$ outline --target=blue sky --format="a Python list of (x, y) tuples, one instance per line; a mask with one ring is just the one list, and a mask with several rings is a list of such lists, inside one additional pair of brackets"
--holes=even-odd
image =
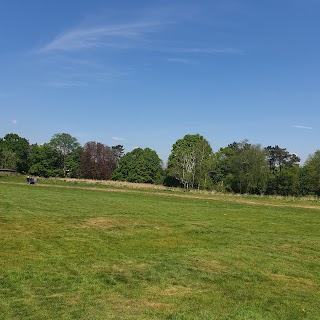
[(110, 145), (123, 144), (128, 152), (135, 147), (149, 147), (157, 151), (162, 160), (167, 160), (173, 143), (186, 134), (200, 133), (209, 141), (215, 151), (231, 142), (247, 139), (252, 143), (260, 143), (264, 146), (277, 144), (299, 155), (303, 160), (320, 147), (319, 137), (320, 99), (320, 44), (319, 40), (320, 20), (320, 2), (316, 0), (293, 0), (259, 1), (248, 0), (150, 1), (57, 0), (53, 1), (33, 0), (0, 1), (0, 136), (14, 132), (34, 143), (48, 142), (55, 133), (66, 132), (77, 138), (80, 143), (95, 141)]

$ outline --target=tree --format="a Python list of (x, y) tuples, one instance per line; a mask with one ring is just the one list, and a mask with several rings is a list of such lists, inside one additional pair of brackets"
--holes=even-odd
[(202, 136), (198, 134), (191, 135), (189, 134), (178, 140), (173, 146), (168, 161), (168, 175), (179, 181), (184, 188), (193, 188), (195, 187), (200, 188), (205, 181), (209, 176), (209, 159), (212, 154), (212, 150), (208, 141)]
[(0, 169), (9, 169), (16, 170), (17, 166), (17, 158), (15, 152), (6, 148), (4, 148), (0, 150)]
[(266, 153), (264, 149), (259, 144), (253, 145), (246, 140), (245, 140), (241, 142), (234, 142), (226, 147), (219, 150), (216, 155), (216, 165), (212, 173), (212, 178), (215, 184), (221, 191), (225, 190), (240, 193), (248, 193), (261, 194), (265, 192), (267, 183), (268, 173), (268, 164), (265, 159)]
[(81, 163), (80, 168), (82, 175), (86, 178), (90, 179), (105, 180), (110, 179), (115, 168), (116, 168), (117, 162), (113, 152), (111, 148), (101, 143), (92, 141), (86, 143), (81, 154)]
[(300, 162), (300, 158), (296, 155), (295, 154), (291, 154), (285, 149), (287, 148), (281, 148), (277, 145), (274, 147), (269, 146), (265, 148), (265, 149), (267, 153), (267, 160), (269, 164), (270, 172), (274, 173), (276, 168), (278, 167), (280, 171), (285, 167), (292, 167)]
[(299, 165), (300, 159), (297, 155), (289, 153), (285, 148), (281, 148), (277, 145), (273, 147), (269, 146), (265, 148), (266, 152), (266, 158), (268, 162), (269, 166), (269, 170), (270, 174), (267, 189), (267, 194), (291, 195), (295, 195), (299, 193)]
[(144, 183), (159, 184), (163, 182), (163, 175), (162, 162), (155, 151), (149, 148), (141, 149), (143, 148), (137, 148), (132, 151), (127, 153), (120, 159), (119, 166), (114, 172), (112, 178), (114, 180), (125, 181), (139, 183)]
[(244, 148), (241, 151), (238, 158), (239, 176), (239, 185), (240, 193), (263, 194), (266, 190), (267, 183), (268, 177), (268, 165), (266, 159), (266, 153), (264, 149), (258, 144), (253, 145), (251, 144), (245, 144)]
[(9, 153), (10, 155), (11, 160), (14, 152), (15, 155), (15, 168), (19, 173), (23, 173), (28, 172), (29, 164), (28, 166), (29, 148), (29, 141), (24, 138), (23, 138), (16, 134), (10, 133), (12, 134), (6, 134), (3, 139), (0, 139), (0, 149), (2, 150), (6, 150), (8, 151), (3, 151), (8, 157)]
[(112, 146), (112, 150), (117, 163), (117, 166), (118, 168), (119, 164), (121, 158), (124, 154), (124, 149), (123, 145), (115, 145), (117, 146)]
[(305, 173), (307, 174), (311, 184), (312, 192), (319, 196), (320, 196), (320, 150), (317, 150), (315, 153), (309, 156), (305, 163), (304, 168)]
[(80, 154), (81, 150), (82, 149), (80, 144), (74, 136), (73, 138), (70, 134), (64, 133), (59, 133), (54, 135), (51, 139), (49, 143), (50, 146), (55, 149), (62, 154), (62, 160), (63, 158), (62, 167), (64, 176), (65, 176), (71, 171), (75, 172), (75, 168), (76, 162), (72, 161), (74, 152), (78, 155)]
[(57, 150), (51, 147), (51, 145), (47, 144), (39, 145), (35, 144), (31, 146), (30, 160), (30, 166), (29, 173), (36, 176), (48, 177), (52, 177), (63, 176), (63, 172), (62, 168), (63, 158), (61, 153)]

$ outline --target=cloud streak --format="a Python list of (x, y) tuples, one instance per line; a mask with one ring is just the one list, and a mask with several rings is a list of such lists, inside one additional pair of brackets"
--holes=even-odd
[(314, 128), (306, 126), (296, 125), (297, 126), (293, 126), (293, 128), (304, 129), (311, 130)]
[(58, 36), (53, 41), (36, 51), (39, 53), (46, 53), (54, 51), (72, 51), (85, 49), (105, 47), (123, 49), (134, 46), (134, 43), (143, 40), (146, 34), (155, 32), (161, 27), (162, 27), (171, 23), (167, 21), (141, 21), (141, 22), (110, 25), (97, 27), (77, 28), (66, 32)]
[(125, 141), (125, 139), (121, 137), (113, 136), (112, 139), (118, 141)]

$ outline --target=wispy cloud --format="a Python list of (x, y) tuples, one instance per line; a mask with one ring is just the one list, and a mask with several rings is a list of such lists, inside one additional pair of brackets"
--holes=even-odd
[(114, 136), (113, 135), (112, 139), (118, 141), (125, 141), (125, 138)]
[(304, 129), (312, 130), (314, 128), (306, 126), (296, 125), (297, 126), (293, 126), (293, 128)]
[(15, 119), (14, 119), (10, 122), (14, 125), (16, 125), (17, 124), (17, 120)]
[(170, 24), (169, 21), (142, 21), (140, 22), (108, 25), (96, 27), (78, 28), (68, 31), (58, 36), (48, 44), (37, 50), (38, 53), (44, 53), (54, 51), (71, 51), (85, 49), (102, 47), (117, 48), (123, 49), (134, 46), (134, 43), (143, 40), (146, 34), (154, 32), (164, 25)]

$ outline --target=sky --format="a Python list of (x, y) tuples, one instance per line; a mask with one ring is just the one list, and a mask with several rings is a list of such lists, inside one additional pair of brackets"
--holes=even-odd
[(155, 149), (162, 160), (166, 161), (173, 144), (187, 134), (201, 134), (209, 141), (214, 151), (233, 142), (248, 139), (251, 144), (260, 143), (263, 147), (277, 145), (299, 155), (303, 161), (320, 147), (320, 44), (319, 40), (320, 20), (320, 0), (219, 0), (161, 0), (157, 1), (101, 0), (27, 0), (0, 0), (0, 138), (9, 133), (16, 133), (34, 143), (47, 143), (55, 133), (67, 133), (77, 138), (82, 145), (92, 140), (110, 146), (122, 144), (127, 153), (136, 147)]

